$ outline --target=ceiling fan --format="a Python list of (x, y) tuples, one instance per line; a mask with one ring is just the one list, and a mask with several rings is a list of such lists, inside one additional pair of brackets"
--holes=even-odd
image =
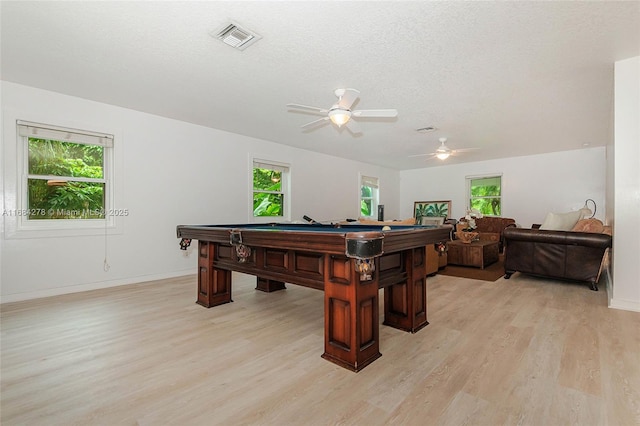
[(409, 157), (429, 156), (428, 159), (437, 158), (441, 160), (445, 160), (451, 156), (454, 156), (461, 152), (472, 151), (478, 148), (452, 149), (445, 145), (447, 138), (443, 137), (438, 139), (441, 144), (434, 152), (426, 154), (422, 154), (410, 155)]
[(393, 109), (359, 110), (350, 110), (353, 103), (358, 99), (360, 92), (355, 89), (336, 89), (334, 93), (338, 97), (338, 101), (328, 109), (297, 104), (286, 104), (288, 108), (295, 109), (316, 114), (324, 115), (326, 116), (303, 125), (302, 128), (309, 128), (321, 123), (330, 121), (339, 127), (345, 126), (352, 134), (361, 133), (360, 127), (352, 119), (363, 117), (382, 118), (391, 118), (397, 116), (397, 110)]

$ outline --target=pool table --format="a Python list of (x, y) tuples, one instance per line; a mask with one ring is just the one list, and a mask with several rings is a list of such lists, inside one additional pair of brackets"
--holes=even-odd
[(384, 324), (413, 333), (427, 325), (426, 245), (449, 239), (451, 226), (395, 226), (391, 223), (390, 230), (368, 225), (282, 224), (195, 225), (181, 225), (177, 227), (177, 235), (181, 240), (181, 248), (186, 249), (193, 238), (198, 240), (198, 278), (197, 303), (207, 308), (231, 302), (232, 270), (257, 276), (257, 289), (268, 292), (285, 289), (286, 282), (324, 291), (324, 358), (353, 371), (359, 371), (379, 357), (378, 289), (384, 287)]

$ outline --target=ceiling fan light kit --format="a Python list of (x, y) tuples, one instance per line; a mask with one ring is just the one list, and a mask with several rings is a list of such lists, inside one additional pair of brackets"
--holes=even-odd
[(344, 126), (353, 134), (362, 133), (359, 127), (355, 122), (355, 118), (365, 117), (374, 118), (392, 118), (397, 116), (397, 110), (393, 109), (367, 110), (351, 110), (351, 106), (359, 97), (360, 92), (355, 89), (336, 89), (334, 93), (338, 100), (332, 107), (328, 109), (298, 104), (287, 104), (288, 108), (316, 114), (324, 115), (325, 117), (312, 121), (301, 126), (303, 128), (308, 128), (327, 121), (331, 121), (335, 125), (340, 128)]
[(446, 160), (451, 154), (451, 149), (445, 146), (447, 139), (447, 138), (442, 137), (444, 138), (439, 138), (440, 143), (441, 141), (441, 145), (436, 151), (436, 157), (441, 160)]
[[(411, 155), (408, 157), (429, 157), (426, 159), (431, 159), (436, 158), (443, 161), (447, 159), (453, 155), (458, 155), (459, 153), (474, 150), (478, 148), (452, 149), (446, 145), (447, 139), (446, 137), (442, 137), (438, 139), (441, 144), (435, 151), (427, 154), (421, 154)], [(418, 129), (419, 132), (423, 129)]]
[(348, 110), (344, 110), (340, 108), (333, 108), (329, 111), (328, 115), (331, 121), (339, 127), (347, 123), (351, 117), (351, 112)]

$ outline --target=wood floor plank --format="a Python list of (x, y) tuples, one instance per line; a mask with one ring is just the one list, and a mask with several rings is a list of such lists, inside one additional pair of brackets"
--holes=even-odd
[(554, 386), (553, 397), (549, 412), (549, 417), (557, 419), (558, 424), (571, 425), (607, 424), (604, 411), (604, 404), (602, 399), (581, 391), (561, 386)]
[(233, 273), (233, 303), (207, 309), (195, 304), (197, 279), (191, 276), (15, 303), (0, 305), (0, 422), (4, 425), (224, 425), (235, 424), (296, 425), (344, 424), (349, 425), (502, 425), (640, 425), (640, 314), (608, 309), (606, 292), (592, 292), (586, 286), (515, 275), (509, 280), (489, 282), (437, 275), (428, 279), (428, 326), (413, 335), (380, 325), (380, 358), (357, 374), (323, 360), (323, 292), (287, 284), (287, 290), (271, 293), (256, 292), (254, 277)]
[(599, 340), (597, 330), (580, 324), (571, 324), (565, 336), (565, 342), (560, 367), (559, 384), (563, 386), (568, 387), (597, 396), (601, 396), (602, 392), (601, 376), (600, 371), (600, 363)]
[(437, 424), (445, 426), (448, 425), (462, 425), (475, 424), (483, 414), (489, 411), (490, 403), (487, 401), (462, 391), (457, 393), (443, 414), (438, 419)]

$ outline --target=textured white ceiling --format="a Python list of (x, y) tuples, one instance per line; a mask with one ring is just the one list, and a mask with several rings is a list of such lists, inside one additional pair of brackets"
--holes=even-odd
[[(442, 162), (407, 156), (435, 151), (440, 137), (446, 137), (451, 148), (480, 148), (448, 159), (447, 164), (576, 149), (605, 145), (612, 138), (613, 62), (640, 55), (640, 2), (381, 2), (377, 1), (213, 2), (123, 2), (1, 1), (1, 79), (107, 103), (315, 151), (399, 169), (438, 166)], [(361, 136), (328, 124), (306, 132), (300, 126), (318, 117), (286, 110), (289, 102), (329, 108), (335, 101), (334, 88), (356, 88), (362, 92), (355, 109), (397, 108), (397, 119), (360, 119)], [(262, 36), (262, 40), (240, 52), (208, 35), (231, 19)], [(436, 126), (437, 132), (417, 133), (417, 128)]]

